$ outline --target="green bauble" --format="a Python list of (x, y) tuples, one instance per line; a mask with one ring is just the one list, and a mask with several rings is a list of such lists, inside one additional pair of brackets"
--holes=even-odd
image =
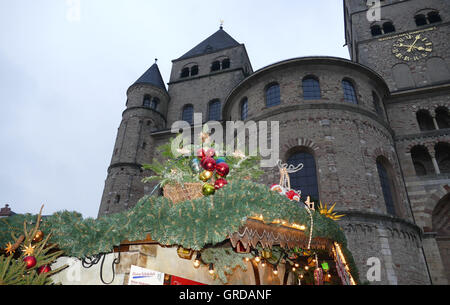
[(203, 195), (207, 196), (212, 195), (215, 193), (215, 189), (214, 185), (207, 183), (205, 183), (202, 188), (202, 191)]

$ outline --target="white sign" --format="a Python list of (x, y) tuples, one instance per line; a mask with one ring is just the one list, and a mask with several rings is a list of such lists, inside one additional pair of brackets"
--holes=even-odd
[(133, 265), (131, 265), (129, 278), (128, 285), (163, 285), (164, 281), (164, 273), (143, 268)]

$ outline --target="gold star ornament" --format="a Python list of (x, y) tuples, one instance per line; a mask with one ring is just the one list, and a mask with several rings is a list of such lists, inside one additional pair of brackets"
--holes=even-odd
[(10, 243), (9, 242), (6, 246), (5, 251), (6, 249), (6, 254), (9, 255), (14, 253), (15, 251), (15, 250), (12, 244)]
[(25, 256), (29, 256), (33, 255), (35, 246), (31, 246), (31, 243), (29, 246), (25, 246), (23, 250), (21, 251), (23, 251)]

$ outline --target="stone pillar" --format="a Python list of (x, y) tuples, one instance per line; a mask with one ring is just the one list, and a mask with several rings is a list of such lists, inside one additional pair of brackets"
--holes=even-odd
[(435, 152), (434, 147), (427, 147), (428, 150), (431, 157), (432, 161), (435, 171), (436, 174), (440, 174), (440, 170), (436, 159), (435, 156)]
[(439, 130), (439, 127), (436, 119), (435, 116), (432, 117), (434, 125), (436, 130)]

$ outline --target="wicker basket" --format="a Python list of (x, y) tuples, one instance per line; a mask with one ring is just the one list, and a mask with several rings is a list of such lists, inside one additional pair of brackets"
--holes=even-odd
[(168, 184), (164, 186), (163, 190), (164, 196), (169, 199), (175, 204), (183, 201), (196, 199), (204, 196), (202, 192), (203, 183), (184, 183), (183, 185), (179, 184), (172, 185)]

